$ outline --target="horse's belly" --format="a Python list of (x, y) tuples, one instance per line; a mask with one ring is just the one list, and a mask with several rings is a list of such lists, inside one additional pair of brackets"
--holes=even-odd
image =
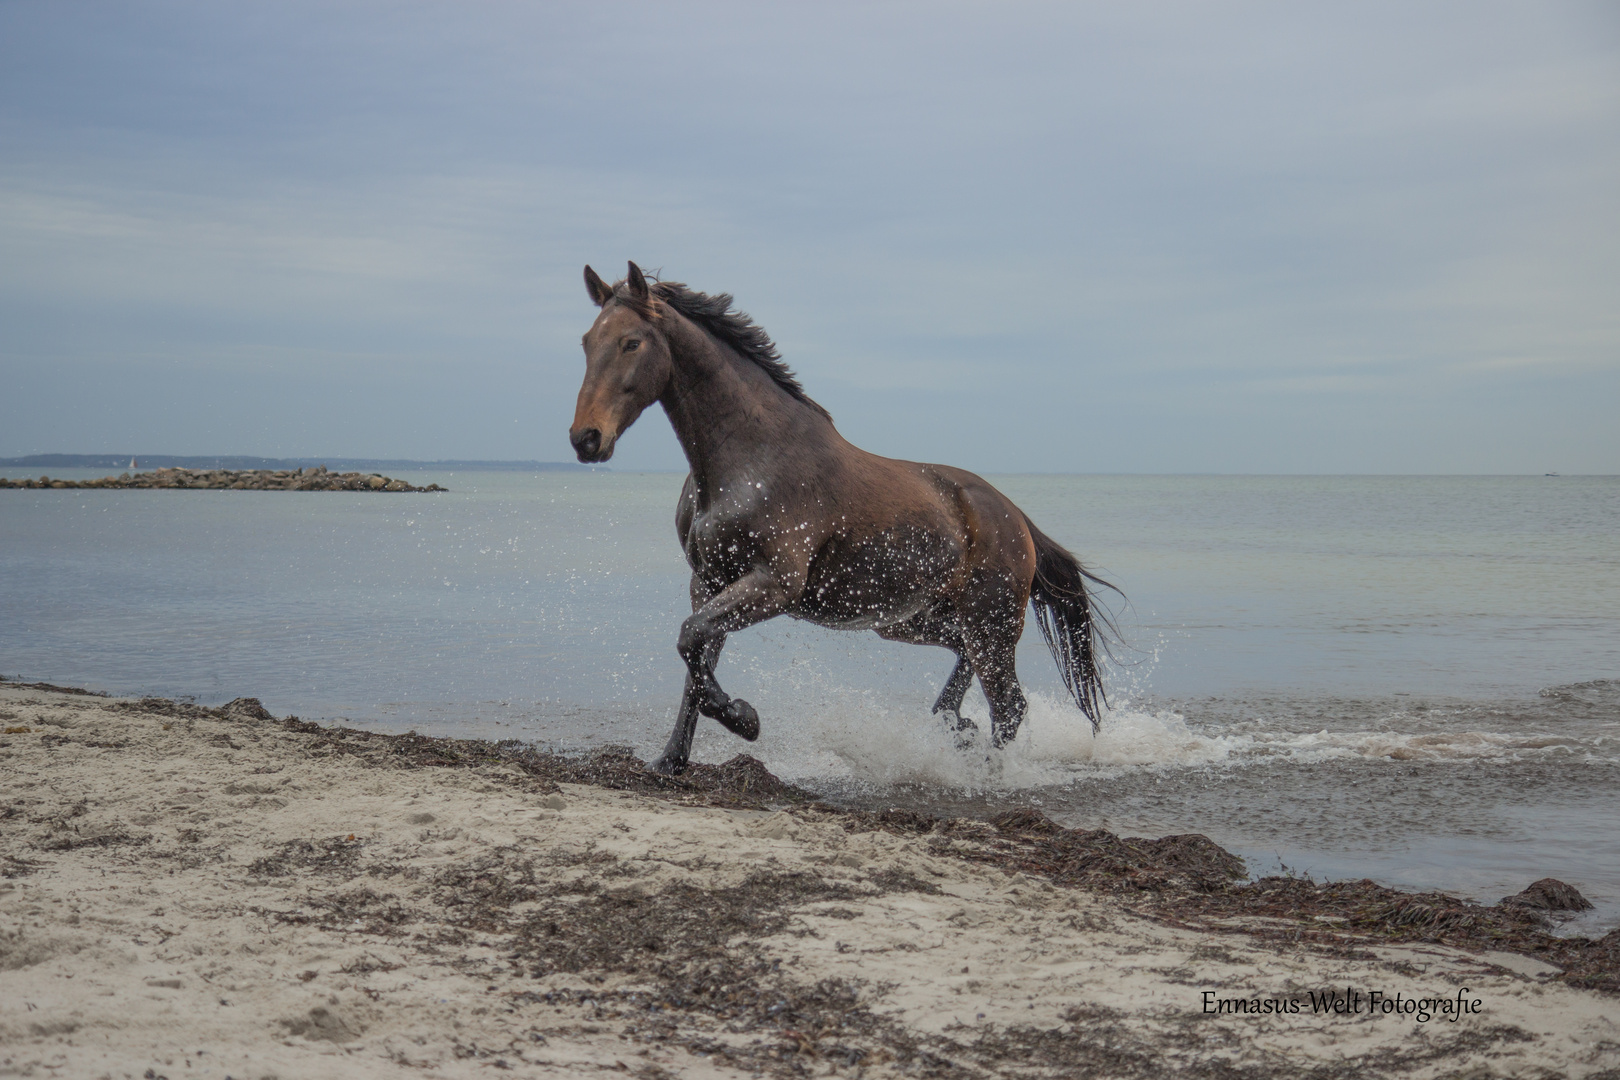
[(929, 606), (928, 601), (924, 600), (913, 605), (894, 611), (852, 611), (800, 606), (790, 611), (791, 616), (831, 629), (856, 631), (865, 630), (876, 630), (909, 620)]
[(812, 561), (800, 599), (790, 610), (794, 616), (831, 628), (858, 630), (876, 629), (908, 620), (934, 605), (960, 566), (960, 552), (950, 538), (924, 529), (895, 534), (886, 533), (860, 544), (834, 540), (824, 547)]

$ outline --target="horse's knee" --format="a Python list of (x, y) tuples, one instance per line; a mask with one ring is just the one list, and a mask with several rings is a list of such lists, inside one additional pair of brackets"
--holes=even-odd
[(707, 640), (694, 615), (683, 621), (677, 644), (677, 651), (690, 668), (699, 664)]

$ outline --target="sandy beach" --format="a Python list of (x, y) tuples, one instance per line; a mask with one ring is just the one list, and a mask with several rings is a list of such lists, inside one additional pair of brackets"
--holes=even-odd
[(987, 823), (838, 810), (778, 782), (750, 759), (697, 768), (677, 782), (650, 777), (623, 751), (565, 760), (521, 747), (344, 731), (271, 716), (250, 698), (217, 708), (0, 682), (0, 1076), (200, 1078), (575, 1076), (617, 1072), (640, 1076), (1593, 1076), (1620, 1069), (1620, 933), (1594, 942), (1552, 938), (1531, 904), (1483, 906), (1353, 884), (1233, 877), (1233, 858), (1198, 836), (1144, 841), (1060, 829), (1031, 810)]

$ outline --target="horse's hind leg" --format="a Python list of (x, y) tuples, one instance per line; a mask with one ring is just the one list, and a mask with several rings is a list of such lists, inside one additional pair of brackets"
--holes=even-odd
[(1015, 738), (1027, 712), (1027, 701), (1017, 677), (1015, 659), (1016, 645), (1023, 628), (1023, 611), (1019, 610), (1014, 618), (999, 620), (992, 625), (969, 629), (966, 633), (966, 654), (984, 690), (991, 712), (991, 742), (998, 749)]
[(1000, 748), (1015, 738), (1027, 712), (1027, 701), (1017, 677), (1012, 645), (998, 645), (990, 648), (975, 650), (974, 667), (984, 689), (991, 711), (991, 739), (993, 747)]
[(972, 719), (962, 716), (960, 710), (964, 698), (973, 678), (973, 670), (969, 661), (962, 655), (958, 655), (956, 665), (932, 708), (934, 714), (944, 714), (946, 721), (954, 735), (959, 749), (970, 743), (978, 727)]
[(972, 666), (963, 654), (964, 642), (959, 628), (946, 614), (930, 613), (876, 631), (882, 638), (913, 644), (947, 648), (956, 654), (956, 664), (932, 708), (933, 714), (944, 714), (947, 725), (955, 736), (959, 748), (967, 746), (978, 727), (971, 719), (960, 716), (960, 708), (974, 675)]
[(991, 709), (991, 740), (994, 747), (1001, 748), (1014, 739), (1027, 713), (1027, 701), (1017, 677), (1010, 649), (1004, 663), (995, 663), (988, 672), (981, 668), (978, 673)]

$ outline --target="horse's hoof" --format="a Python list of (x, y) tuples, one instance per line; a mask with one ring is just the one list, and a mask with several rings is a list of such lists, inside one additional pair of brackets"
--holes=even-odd
[(730, 731), (747, 741), (755, 741), (761, 732), (757, 711), (746, 701), (733, 698), (717, 720)]
[(966, 750), (978, 741), (979, 730), (975, 722), (970, 718), (962, 716), (954, 710), (941, 710), (948, 731), (952, 734), (954, 745), (957, 750)]
[(687, 762), (683, 760), (679, 761), (666, 757), (662, 757), (648, 766), (647, 771), (661, 776), (672, 777), (680, 775), (687, 767)]

